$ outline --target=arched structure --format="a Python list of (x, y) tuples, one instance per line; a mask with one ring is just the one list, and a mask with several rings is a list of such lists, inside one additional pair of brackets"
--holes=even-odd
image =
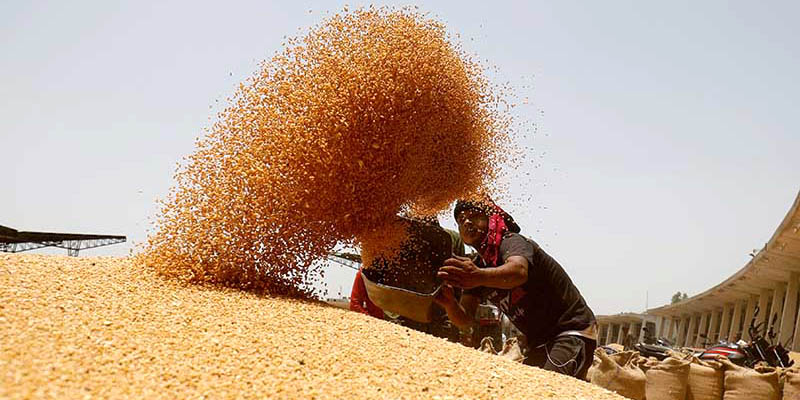
[(701, 347), (709, 341), (749, 339), (748, 328), (755, 315), (755, 323), (763, 323), (767, 327), (772, 326), (780, 341), (796, 352), (800, 349), (800, 320), (797, 316), (800, 292), (800, 192), (789, 211), (772, 236), (762, 249), (751, 253), (752, 259), (738, 271), (719, 284), (701, 293), (677, 303), (647, 310), (646, 319), (655, 321), (657, 335), (672, 339), (680, 346)]

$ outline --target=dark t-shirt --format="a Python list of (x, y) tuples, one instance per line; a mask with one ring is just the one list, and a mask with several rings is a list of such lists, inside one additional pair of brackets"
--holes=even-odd
[[(501, 289), (485, 287), (477, 287), (464, 292), (488, 299), (502, 311), (527, 338), (528, 344), (533, 347), (549, 341), (562, 332), (572, 330), (583, 330), (590, 327), (595, 320), (595, 316), (567, 274), (559, 264), (533, 241), (515, 233), (507, 233), (502, 240), (499, 251), (500, 258), (504, 263), (510, 256), (520, 256), (528, 259), (528, 280), (522, 285), (512, 289)], [(486, 267), (479, 259), (478, 267)]]

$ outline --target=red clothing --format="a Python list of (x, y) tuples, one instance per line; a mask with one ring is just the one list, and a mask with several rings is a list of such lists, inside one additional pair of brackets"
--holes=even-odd
[(359, 270), (356, 275), (352, 289), (350, 299), (350, 310), (367, 314), (380, 319), (383, 319), (384, 315), (383, 310), (374, 304), (368, 297), (365, 285), (361, 275), (361, 270)]
[(498, 267), (498, 259), (500, 246), (503, 237), (508, 230), (503, 217), (501, 209), (495, 205), (495, 208), (499, 211), (489, 217), (488, 232), (479, 250), (481, 257), (488, 262), (491, 267)]

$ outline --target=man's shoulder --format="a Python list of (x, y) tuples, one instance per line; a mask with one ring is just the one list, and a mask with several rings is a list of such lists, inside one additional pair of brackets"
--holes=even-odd
[(530, 247), (534, 250), (539, 248), (539, 245), (535, 241), (520, 234), (519, 233), (507, 232), (503, 237), (501, 244), (501, 250), (504, 249), (518, 248), (519, 247), (526, 248)]

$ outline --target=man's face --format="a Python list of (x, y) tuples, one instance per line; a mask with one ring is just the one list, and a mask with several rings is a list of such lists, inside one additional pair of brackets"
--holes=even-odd
[(465, 244), (472, 246), (474, 248), (478, 248), (483, 241), (488, 232), (489, 221), (487, 215), (477, 210), (471, 209), (460, 212), (456, 219), (459, 229), (460, 235)]

